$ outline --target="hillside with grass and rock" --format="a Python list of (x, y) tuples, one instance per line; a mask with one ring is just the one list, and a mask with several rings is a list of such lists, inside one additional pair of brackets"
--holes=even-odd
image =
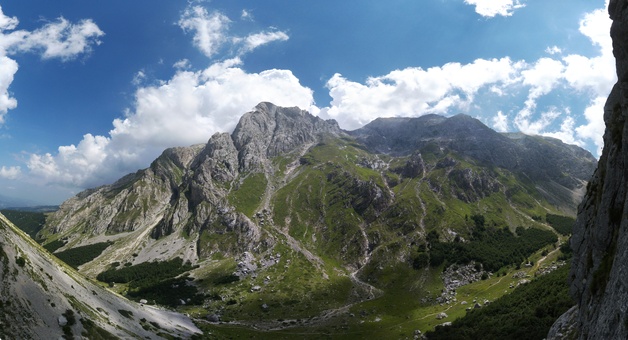
[(378, 119), (356, 131), (342, 131), (334, 121), (324, 121), (300, 109), (262, 103), (242, 117), (234, 132), (214, 134), (206, 144), (165, 150), (148, 168), (126, 176), (112, 184), (85, 191), (63, 203), (58, 211), (50, 215), (35, 238), (49, 251), (66, 260), (82, 274), (104, 287), (139, 303), (164, 306), (190, 316), (203, 331), (216, 337), (249, 336), (274, 338), (336, 336), (362, 338), (367, 334), (388, 337), (410, 337), (467, 314), (468, 308), (500, 297), (541, 272), (558, 268), (560, 247), (568, 238), (565, 227), (552, 227), (551, 222), (565, 216), (573, 216), (597, 161), (588, 152), (551, 138), (498, 133), (466, 115)]
[(183, 315), (161, 308), (139, 304), (122, 297), (85, 278), (80, 274), (50, 254), (2, 215), (0, 217), (0, 337), (4, 339), (66, 339), (83, 338), (97, 339), (190, 337), (201, 333), (191, 320)]

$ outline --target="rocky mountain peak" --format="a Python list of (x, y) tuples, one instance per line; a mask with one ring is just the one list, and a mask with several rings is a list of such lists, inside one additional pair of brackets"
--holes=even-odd
[(246, 169), (260, 165), (263, 159), (290, 152), (302, 146), (318, 141), (323, 135), (328, 134), (337, 136), (343, 134), (334, 119), (326, 121), (312, 115), (306, 111), (295, 107), (290, 108), (280, 107), (268, 102), (262, 102), (256, 106), (254, 110), (243, 115), (235, 129), (232, 135), (235, 147), (239, 150), (240, 169)]

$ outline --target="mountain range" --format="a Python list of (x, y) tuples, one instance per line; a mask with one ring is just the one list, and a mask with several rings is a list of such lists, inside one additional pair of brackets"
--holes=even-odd
[[(449, 320), (422, 317), (435, 311), (465, 313), (465, 304), (481, 298), (492, 299), (504, 294), (502, 286), (519, 284), (513, 273), (535, 274), (566, 238), (547, 224), (548, 216), (574, 216), (598, 161), (587, 151), (548, 137), (497, 133), (474, 118), (461, 114), (451, 117), (429, 115), (416, 118), (380, 118), (355, 131), (343, 131), (333, 120), (325, 121), (302, 110), (261, 103), (243, 116), (232, 134), (216, 133), (206, 144), (167, 149), (147, 168), (126, 176), (111, 184), (87, 190), (64, 202), (57, 211), (49, 215), (36, 240), (69, 265), (36, 263), (51, 256), (9, 226), (5, 226), (5, 272), (19, 272), (18, 277), (2, 276), (10, 290), (30, 276), (43, 287), (58, 282), (100, 282), (93, 296), (110, 296), (109, 290), (137, 302), (125, 302), (115, 294), (115, 309), (131, 311), (137, 324), (154, 331), (147, 316), (140, 317), (145, 304), (166, 305), (193, 318), (202, 332), (226, 337), (261, 332), (258, 336), (287, 336), (293, 332), (309, 335), (413, 335)], [(70, 309), (109, 332), (121, 319), (106, 319), (119, 311), (92, 312), (93, 301), (84, 304), (55, 300), (56, 310)], [(37, 268), (51, 268), (55, 280), (40, 276)], [(26, 260), (26, 267), (10, 267), (19, 255)], [(123, 323), (117, 327), (139, 335), (142, 331)], [(19, 335), (10, 328), (0, 328), (0, 335)], [(85, 324), (75, 324), (74, 333), (86, 332)], [(181, 332), (190, 337), (196, 326), (191, 325)], [(492, 284), (483, 291), (474, 290), (485, 282)], [(167, 333), (175, 332), (157, 321)], [(55, 294), (41, 289), (36, 294)], [(79, 302), (87, 295), (76, 295)]]

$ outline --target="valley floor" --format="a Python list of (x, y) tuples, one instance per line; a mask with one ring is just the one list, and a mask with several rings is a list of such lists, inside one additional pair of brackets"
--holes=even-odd
[[(362, 339), (367, 338), (412, 338), (416, 335), (425, 333), (440, 325), (448, 323), (465, 316), (476, 304), (478, 309), (515, 290), (518, 286), (532, 280), (541, 273), (548, 273), (565, 263), (557, 260), (561, 249), (550, 246), (538, 252), (530, 258), (534, 264), (530, 266), (504, 268), (490, 278), (456, 288), (455, 298), (446, 303), (437, 303), (426, 301), (425, 297), (408, 289), (408, 285), (412, 285), (411, 281), (421, 276), (439, 278), (443, 268), (425, 269), (409, 274), (407, 280), (392, 282), (383, 295), (367, 301), (352, 304), (323, 312), (319, 315), (308, 318), (270, 320), (266, 319), (241, 321), (209, 322), (203, 319), (196, 319), (197, 324), (205, 333), (207, 338), (244, 338), (267, 339), (320, 338)], [(443, 288), (443, 281), (434, 278), (431, 282), (424, 282), (424, 292), (439, 293)], [(430, 273), (421, 273), (421, 271), (433, 271)]]

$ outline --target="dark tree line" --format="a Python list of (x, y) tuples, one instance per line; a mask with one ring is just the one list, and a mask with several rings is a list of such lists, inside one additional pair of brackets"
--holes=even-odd
[(549, 231), (533, 228), (526, 229), (519, 227), (514, 235), (506, 228), (485, 227), (483, 218), (473, 216), (475, 227), (469, 242), (460, 242), (459, 237), (452, 242), (440, 242), (437, 231), (431, 231), (426, 238), (429, 246), (429, 255), (420, 249), (413, 259), (413, 266), (417, 268), (424, 267), (428, 261), (430, 266), (437, 267), (445, 261), (449, 264), (466, 264), (472, 261), (482, 263), (484, 269), (494, 272), (507, 265), (520, 264), (536, 251), (547, 245), (555, 243), (558, 239), (555, 234)]

